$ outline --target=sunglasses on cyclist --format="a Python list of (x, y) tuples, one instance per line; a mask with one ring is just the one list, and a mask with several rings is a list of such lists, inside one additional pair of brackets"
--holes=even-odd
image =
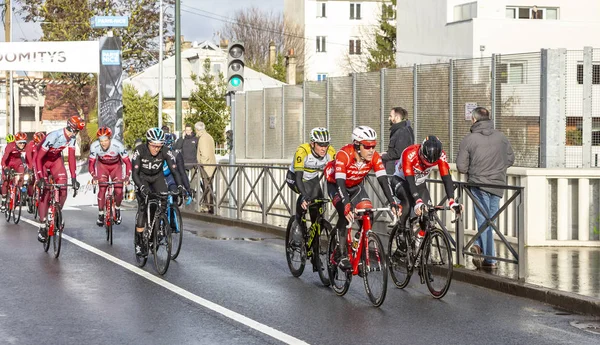
[(158, 149), (162, 148), (163, 144), (156, 144), (150, 143), (148, 144), (150, 148)]
[(376, 148), (376, 144), (372, 145), (366, 145), (362, 144), (363, 148), (367, 150), (375, 149)]
[(316, 146), (317, 145), (320, 147), (327, 147), (331, 144), (328, 142), (324, 142), (322, 143), (316, 142)]

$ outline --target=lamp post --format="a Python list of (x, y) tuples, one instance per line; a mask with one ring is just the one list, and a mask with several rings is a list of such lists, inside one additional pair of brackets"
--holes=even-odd
[(164, 12), (163, 5), (163, 0), (160, 0), (159, 5), (160, 7), (159, 18), (159, 74), (158, 79), (159, 77), (158, 84), (158, 127), (161, 128), (162, 126), (162, 120), (163, 98), (163, 10)]

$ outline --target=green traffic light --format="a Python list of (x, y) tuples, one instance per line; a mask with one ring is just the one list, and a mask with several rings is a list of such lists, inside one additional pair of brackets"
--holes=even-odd
[(241, 79), (238, 77), (233, 77), (232, 79), (231, 77), (230, 84), (231, 86), (236, 87), (240, 86), (241, 82)]

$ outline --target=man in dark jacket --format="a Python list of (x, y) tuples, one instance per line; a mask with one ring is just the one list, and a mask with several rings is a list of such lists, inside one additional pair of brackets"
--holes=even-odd
[(382, 159), (386, 168), (386, 173), (390, 176), (394, 174), (396, 161), (401, 158), (403, 150), (414, 143), (414, 135), (413, 130), (408, 119), (408, 113), (403, 107), (395, 107), (390, 111), (389, 119), (391, 127), (390, 130), (390, 138), (387, 151), (382, 154)]
[[(482, 107), (476, 107), (472, 113), (472, 120), (471, 133), (466, 135), (461, 142), (456, 162), (457, 168), (461, 173), (468, 174), (468, 183), (491, 184), (502, 185), (506, 184), (506, 174), (507, 168), (513, 165), (515, 157), (511, 144), (504, 134), (494, 128), (487, 109)], [(481, 236), (477, 238), (470, 252), (491, 256), (495, 256), (493, 229), (489, 225), (485, 230), (481, 229), (487, 219), (491, 219), (499, 209), (499, 202), (503, 195), (503, 188), (471, 187), (471, 191), (476, 200), (482, 205), (483, 211), (475, 206), (475, 215)], [(496, 268), (496, 260), (484, 259), (473, 257), (474, 266), (490, 269)]]
[[(401, 158), (403, 152), (406, 148), (414, 143), (414, 135), (413, 130), (408, 119), (408, 113), (403, 107), (394, 107), (390, 112), (389, 118), (390, 124), (390, 138), (387, 152), (382, 153), (382, 159), (385, 166), (387, 175), (391, 177), (394, 175), (396, 162)], [(398, 219), (394, 214), (392, 222), (387, 226), (393, 227)]]
[(183, 158), (186, 165), (186, 170), (189, 170), (189, 164), (198, 164), (196, 156), (198, 140), (191, 126), (192, 125), (186, 125), (185, 129), (184, 136), (178, 139), (174, 147), (182, 152)]

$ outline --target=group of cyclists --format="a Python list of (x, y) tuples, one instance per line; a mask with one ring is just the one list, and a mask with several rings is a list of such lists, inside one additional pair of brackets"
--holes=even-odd
[[(319, 127), (310, 130), (310, 142), (299, 146), (287, 173), (286, 182), (293, 191), (299, 194), (296, 205), (296, 216), (299, 223), (302, 214), (308, 209), (312, 222), (319, 212), (310, 205), (312, 200), (323, 198), (323, 192), (320, 185), (319, 171), (324, 171), (327, 187), (327, 192), (339, 216), (336, 226), (338, 238), (346, 238), (347, 225), (354, 220), (354, 211), (361, 203), (369, 201), (363, 180), (373, 170), (393, 214), (399, 217), (400, 227), (405, 228), (412, 209), (418, 217), (425, 205), (431, 201), (425, 181), (434, 167), (438, 167), (443, 180), (450, 208), (458, 214), (463, 207), (454, 200), (454, 192), (446, 154), (439, 139), (434, 136), (427, 136), (421, 144), (414, 144), (404, 150), (401, 158), (397, 161), (394, 176), (388, 177), (380, 154), (375, 150), (377, 145), (377, 132), (368, 126), (360, 126), (353, 129), (351, 143), (342, 147), (337, 153), (331, 145), (331, 135), (327, 128)], [(351, 268), (346, 245), (339, 245), (340, 257), (339, 266), (343, 271)]]
[[(116, 225), (121, 223), (120, 207), (123, 199), (123, 186), (132, 178), (137, 189), (138, 212), (136, 216), (136, 228), (135, 241), (136, 255), (147, 255), (142, 244), (141, 234), (144, 228), (146, 196), (151, 192), (165, 192), (169, 190), (177, 190), (188, 198), (187, 203), (191, 202), (192, 191), (184, 169), (181, 154), (173, 148), (174, 136), (165, 132), (160, 128), (150, 128), (146, 133), (147, 142), (136, 146), (130, 158), (123, 143), (113, 138), (111, 128), (101, 127), (97, 130), (96, 139), (91, 145), (88, 161), (88, 170), (94, 182), (99, 183), (97, 226), (103, 226), (106, 185), (101, 183), (110, 181), (123, 183), (115, 185), (114, 192)], [(28, 143), (27, 133), (22, 132), (6, 135), (7, 142), (1, 162), (2, 170), (2, 200), (0, 208), (3, 212), (7, 205), (10, 170), (19, 175), (28, 174), (32, 176), (27, 182), (28, 198), (33, 198), (35, 185), (40, 188), (39, 207), (39, 215), (40, 227), (38, 233), (38, 241), (45, 243), (47, 239), (46, 219), (50, 194), (46, 187), (49, 183), (64, 184), (59, 190), (59, 201), (62, 208), (67, 198), (67, 175), (62, 153), (64, 149), (68, 149), (68, 164), (72, 188), (77, 189), (81, 186), (77, 180), (75, 151), (76, 135), (85, 128), (85, 121), (80, 116), (73, 116), (68, 119), (66, 126), (48, 133), (36, 132)], [(20, 179), (17, 183), (21, 189), (25, 179)]]

